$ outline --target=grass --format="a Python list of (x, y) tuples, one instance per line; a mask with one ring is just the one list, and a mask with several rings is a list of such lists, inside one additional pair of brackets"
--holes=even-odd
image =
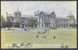
[[(8, 31), (10, 32), (3, 31), (5, 32), (1, 32), (1, 47), (4, 48), (8, 48), (9, 46), (9, 44), (11, 44), (15, 42), (19, 43), (23, 41), (24, 42), (26, 43), (31, 42), (31, 44), (36, 44), (34, 45), (38, 44), (42, 44), (44, 46), (41, 46), (45, 48), (45, 45), (43, 44), (61, 44), (65, 45), (63, 46), (68, 45), (69, 48), (75, 48), (77, 47), (76, 43), (77, 44), (76, 40), (77, 41), (76, 37), (77, 37), (76, 33), (76, 29), (69, 29), (69, 28), (65, 30), (66, 29), (60, 29), (60, 28), (56, 30), (50, 30), (44, 34), (40, 34), (37, 32), (16, 32), (12, 31), (14, 32)], [(39, 38), (36, 38), (37, 35), (39, 35)], [(53, 39), (54, 35), (56, 37), (57, 38)], [(34, 48), (36, 48), (36, 46), (31, 46)], [(46, 38), (43, 38), (43, 36), (46, 36)], [(40, 47), (39, 45), (38, 47)]]

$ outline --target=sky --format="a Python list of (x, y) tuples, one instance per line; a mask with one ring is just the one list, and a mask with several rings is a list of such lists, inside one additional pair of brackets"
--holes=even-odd
[(73, 14), (75, 17), (76, 19), (76, 1), (1, 1), (1, 15), (5, 17), (3, 18), (6, 18), (6, 12), (7, 12), (12, 15), (13, 15), (13, 13), (19, 9), (20, 12), (21, 10), (22, 15), (34, 15), (34, 11), (35, 12), (38, 10), (43, 11), (48, 13), (52, 13), (50, 12), (55, 11), (57, 17), (65, 17), (70, 14)]

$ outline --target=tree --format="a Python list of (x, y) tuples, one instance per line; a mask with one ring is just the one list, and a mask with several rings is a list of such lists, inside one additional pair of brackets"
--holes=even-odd
[(74, 16), (75, 15), (71, 14), (67, 16), (70, 20), (75, 20)]
[(2, 15), (0, 21), (1, 19), (1, 27), (5, 27), (6, 25), (5, 20), (3, 16)]
[(9, 21), (6, 22), (6, 27), (10, 28), (11, 26), (12, 28), (12, 23)]
[(75, 22), (76, 24), (75, 18), (73, 14), (69, 14), (67, 17), (69, 18), (70, 22), (70, 27), (75, 27), (76, 26)]
[(8, 28), (12, 27), (12, 23), (13, 24), (9, 19), (7, 16), (6, 28), (7, 26)]

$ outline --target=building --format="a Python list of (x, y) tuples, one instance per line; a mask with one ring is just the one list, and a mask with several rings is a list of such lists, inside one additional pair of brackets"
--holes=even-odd
[(56, 27), (60, 27), (65, 28), (70, 26), (70, 20), (66, 18), (56, 18)]
[(38, 18), (37, 17), (38, 21), (38, 28), (61, 28), (59, 27), (64, 28), (70, 27), (71, 22), (72, 23), (75, 24), (77, 22), (74, 22), (74, 21), (67, 18), (63, 18), (57, 17), (56, 16), (55, 12), (52, 12), (49, 14), (42, 11), (40, 13), (39, 11), (37, 15), (37, 12), (36, 15)]
[(35, 14), (34, 16), (37, 16), (35, 17), (23, 16), (20, 11), (16, 11), (15, 13), (14, 11), (14, 16), (9, 16), (7, 17), (7, 21), (10, 21), (11, 22), (13, 27), (17, 26), (16, 27), (18, 26), (20, 28), (25, 28), (37, 26), (37, 28), (61, 28), (59, 27), (64, 28), (70, 27), (71, 24), (76, 24), (76, 21), (71, 20), (68, 18), (64, 18), (56, 17), (56, 16), (55, 12), (48, 13), (41, 11)]
[(8, 14), (7, 18), (7, 22), (8, 21), (12, 23), (12, 27), (16, 27), (23, 28), (34, 27), (32, 25), (36, 19), (37, 18), (35, 18), (28, 16), (23, 16), (20, 11), (16, 11), (15, 13), (14, 11), (14, 16), (9, 16)]

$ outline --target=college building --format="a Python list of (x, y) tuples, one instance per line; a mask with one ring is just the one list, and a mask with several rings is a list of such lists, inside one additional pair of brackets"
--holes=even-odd
[[(35, 14), (34, 14), (34, 17), (32, 17), (32, 16), (30, 17), (30, 16), (28, 17), (28, 16), (23, 16), (20, 11), (16, 11), (16, 12), (14, 12), (14, 16), (12, 16), (10, 15), (10, 16), (9, 15), (7, 16), (7, 21), (11, 22), (14, 27), (16, 25), (16, 23), (18, 23), (19, 28), (27, 28), (31, 26), (33, 27), (33, 26), (36, 26), (37, 28), (58, 28), (58, 27), (67, 28), (67, 27), (70, 27), (71, 24), (76, 24), (76, 20), (70, 20), (69, 18), (61, 18), (61, 17), (56, 17), (56, 15), (55, 12), (52, 12), (48, 14), (48, 13), (41, 11)], [(34, 21), (35, 21), (35, 22)], [(34, 25), (35, 24), (35, 25)], [(33, 25), (33, 26), (32, 26)]]

